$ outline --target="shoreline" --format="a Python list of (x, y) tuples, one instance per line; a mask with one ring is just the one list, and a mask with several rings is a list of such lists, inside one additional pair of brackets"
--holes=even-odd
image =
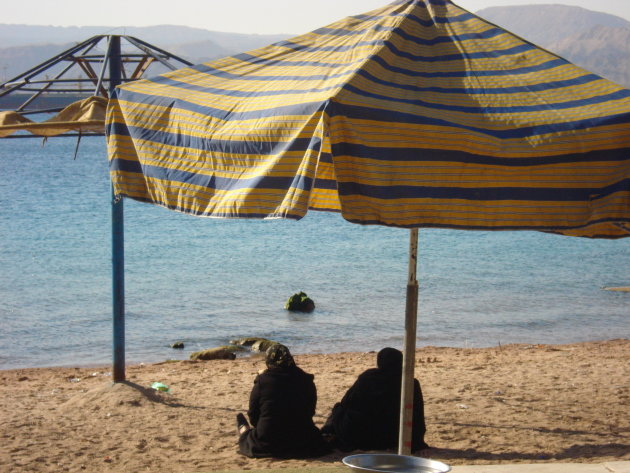
[[(191, 361), (167, 361), (149, 364), (131, 364), (126, 366), (127, 382), (112, 384), (109, 366), (20, 368), (0, 370), (0, 415), (3, 420), (0, 435), (4, 447), (0, 454), (0, 470), (16, 472), (144, 471), (151, 470), (182, 472), (240, 469), (292, 468), (335, 465), (348, 454), (336, 451), (322, 458), (307, 460), (248, 459), (236, 452), (235, 413), (246, 411), (255, 373), (265, 365), (261, 354), (235, 360)], [(630, 339), (619, 339), (556, 345), (510, 344), (484, 348), (423, 347), (416, 349), (416, 375), (423, 388), (427, 429), (428, 457), (453, 465), (552, 462), (595, 463), (630, 459)], [(319, 397), (314, 422), (321, 428), (333, 406), (362, 371), (375, 365), (375, 353), (295, 354), (296, 364), (314, 375)], [(155, 381), (170, 386), (170, 393), (161, 393), (148, 387)]]
[[(499, 349), (510, 346), (557, 346), (607, 342), (617, 340), (630, 340), (624, 337), (617, 339), (593, 339), (553, 343), (539, 342), (511, 342), (503, 343), (499, 342), (481, 346), (471, 345), (466, 342), (454, 345), (425, 345), (416, 347), (417, 353), (423, 350), (442, 349), (465, 350), (482, 350)], [(109, 366), (111, 372), (112, 362), (91, 362), (87, 363), (80, 361), (38, 366), (4, 367), (0, 365), (0, 373), (8, 371), (38, 369), (69, 369), (73, 368), (84, 369), (104, 369)], [(172, 363), (184, 363), (191, 362), (189, 355), (199, 349), (188, 349), (185, 353), (189, 356), (178, 358), (163, 358), (152, 361), (129, 361), (125, 362), (125, 368)], [(375, 353), (379, 350), (351, 351), (328, 351), (302, 352), (291, 350), (295, 356), (315, 356), (349, 354), (358, 354)], [(237, 359), (248, 359), (262, 356), (262, 352), (250, 351), (236, 352)], [(207, 347), (210, 349), (219, 347)], [(396, 344), (390, 346), (396, 347)]]

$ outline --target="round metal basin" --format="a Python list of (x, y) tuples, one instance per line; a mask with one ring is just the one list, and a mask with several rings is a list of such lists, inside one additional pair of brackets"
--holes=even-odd
[(393, 454), (358, 454), (345, 457), (342, 460), (344, 464), (357, 472), (372, 472), (381, 473), (385, 472), (398, 473), (445, 473), (451, 470), (450, 466), (441, 462), (424, 458)]

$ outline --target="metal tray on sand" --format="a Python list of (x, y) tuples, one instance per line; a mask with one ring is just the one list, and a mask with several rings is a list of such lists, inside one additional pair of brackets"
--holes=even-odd
[(441, 462), (425, 458), (393, 454), (358, 454), (349, 456), (343, 458), (342, 462), (353, 470), (358, 473), (372, 472), (381, 473), (446, 473), (452, 470), (450, 466)]

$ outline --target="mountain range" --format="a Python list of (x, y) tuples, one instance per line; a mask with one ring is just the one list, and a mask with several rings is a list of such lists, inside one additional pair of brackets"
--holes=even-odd
[(489, 21), (588, 70), (630, 89), (630, 22), (614, 15), (593, 11), (579, 7), (560, 5), (524, 5), (508, 7), (492, 7), (480, 10), (476, 14)]
[[(486, 8), (475, 13), (485, 19), (590, 71), (630, 88), (630, 22), (619, 17), (578, 7), (559, 5), (523, 5), (515, 6)], [(182, 26), (162, 25), (147, 27), (127, 27), (113, 29), (109, 27), (61, 27), (0, 24), (0, 82), (4, 82), (70, 47), (75, 44), (97, 34), (124, 34), (137, 37), (194, 63), (199, 63), (258, 48), (291, 37), (286, 34), (266, 35), (220, 32)]]

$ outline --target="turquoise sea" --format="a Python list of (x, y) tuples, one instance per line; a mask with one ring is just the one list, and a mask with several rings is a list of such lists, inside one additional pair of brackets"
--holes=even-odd
[[(126, 276), (126, 361), (132, 363), (187, 358), (192, 351), (222, 345), (239, 336), (260, 336), (286, 343), (295, 353), (377, 350), (386, 345), (402, 348), (409, 234), (408, 230), (350, 224), (336, 214), (312, 212), (300, 221), (217, 220), (187, 216), (149, 205), (125, 200)], [(0, 368), (111, 364), (112, 329), (110, 223), (110, 193), (104, 137), (83, 138), (74, 159), (76, 139), (26, 139), (0, 139)], [(603, 286), (630, 286), (630, 239), (613, 241), (570, 238), (534, 232), (487, 232), (440, 230), (420, 230), (418, 279), (420, 284), (418, 345), (483, 347), (511, 343), (560, 343), (630, 337), (630, 293), (604, 291)], [(294, 315), (282, 309), (287, 298), (297, 291), (304, 291), (316, 302), (316, 311), (307, 315)], [(182, 351), (173, 350), (168, 345), (181, 339), (187, 347)]]

